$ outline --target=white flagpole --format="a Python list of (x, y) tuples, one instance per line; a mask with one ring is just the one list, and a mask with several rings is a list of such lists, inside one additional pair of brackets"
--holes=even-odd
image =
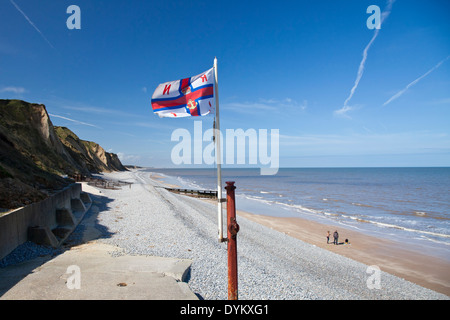
[(222, 190), (221, 185), (222, 187), (221, 168), (221, 150), (220, 131), (219, 108), (218, 83), (217, 59), (215, 56), (214, 62), (215, 84), (215, 94), (216, 116), (215, 138), (216, 142), (217, 176), (218, 207), (218, 238), (219, 242), (223, 242), (223, 224), (222, 201)]

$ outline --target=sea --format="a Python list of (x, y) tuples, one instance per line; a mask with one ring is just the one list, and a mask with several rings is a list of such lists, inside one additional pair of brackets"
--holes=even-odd
[[(450, 261), (450, 167), (441, 167), (397, 168), (280, 168), (276, 175), (260, 175), (260, 168), (222, 168), (222, 182), (235, 181), (236, 209), (252, 213), (277, 217), (297, 217), (348, 228), (371, 235), (407, 244), (421, 251)], [(164, 169), (148, 168), (147, 171), (162, 176), (164, 182), (184, 188), (206, 190), (217, 190), (217, 170), (213, 168), (188, 168)], [(227, 192), (223, 189), (223, 198)]]

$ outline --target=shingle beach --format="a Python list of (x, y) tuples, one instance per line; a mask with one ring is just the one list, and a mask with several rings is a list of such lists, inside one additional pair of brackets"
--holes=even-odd
[[(193, 261), (188, 279), (188, 285), (199, 298), (209, 300), (227, 300), (227, 245), (217, 241), (217, 214), (215, 205), (201, 200), (171, 193), (165, 189), (161, 183), (151, 178), (149, 173), (141, 170), (133, 170), (126, 172), (104, 174), (105, 178), (133, 182), (131, 186), (123, 187), (119, 190), (97, 189), (84, 185), (86, 191), (91, 191), (92, 207), (68, 241), (73, 243), (88, 238), (121, 248), (121, 252), (131, 255), (145, 255), (189, 259)], [(429, 289), (382, 271), (379, 278), (379, 290), (371, 285), (373, 270), (367, 265), (303, 241), (250, 220), (238, 215), (240, 230), (237, 241), (238, 247), (239, 299), (307, 300), (402, 299), (448, 299), (448, 296)], [(85, 234), (90, 227), (90, 236)]]

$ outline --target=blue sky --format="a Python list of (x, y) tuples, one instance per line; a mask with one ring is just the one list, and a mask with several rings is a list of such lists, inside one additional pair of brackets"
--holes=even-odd
[[(177, 127), (193, 131), (195, 119), (160, 119), (151, 110), (151, 97), (158, 84), (196, 75), (212, 67), (215, 55), (219, 63), (221, 129), (280, 129), (279, 155), (281, 167), (404, 166), (450, 166), (450, 35), (449, 2), (445, 0), (398, 0), (392, 3), (384, 0), (312, 1), (59, 1), (1, 0), (0, 8), (0, 98), (18, 99), (45, 104), (54, 125), (69, 126), (80, 138), (97, 142), (107, 150), (118, 154), (124, 163), (160, 167), (172, 167), (171, 150), (178, 143), (171, 141), (171, 134)], [(386, 17), (379, 31), (367, 29), (366, 21), (371, 15), (365, 12), (370, 5), (378, 5)], [(77, 4), (81, 10), (81, 30), (69, 30), (66, 25), (68, 5)], [(213, 117), (202, 117), (204, 131), (212, 126)]]

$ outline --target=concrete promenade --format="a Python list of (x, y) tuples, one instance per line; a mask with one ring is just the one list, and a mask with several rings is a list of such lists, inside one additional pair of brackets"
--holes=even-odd
[[(99, 233), (95, 227), (97, 206), (93, 205), (81, 223), (82, 233), (80, 244), (67, 248), (60, 254), (54, 257), (44, 256), (0, 269), (0, 300), (198, 300), (197, 296), (191, 291), (186, 281), (192, 261), (188, 259), (169, 258), (145, 255), (126, 255), (119, 247), (103, 243), (97, 240)], [(100, 195), (102, 190), (83, 184), (83, 190), (91, 195)]]
[(197, 296), (192, 292), (184, 281), (189, 269), (191, 260), (142, 256), (133, 256), (125, 255), (113, 257), (112, 252), (120, 255), (119, 248), (110, 245), (98, 243), (94, 241), (75, 247), (52, 259), (41, 257), (16, 265), (0, 269), (0, 300), (197, 300)]

